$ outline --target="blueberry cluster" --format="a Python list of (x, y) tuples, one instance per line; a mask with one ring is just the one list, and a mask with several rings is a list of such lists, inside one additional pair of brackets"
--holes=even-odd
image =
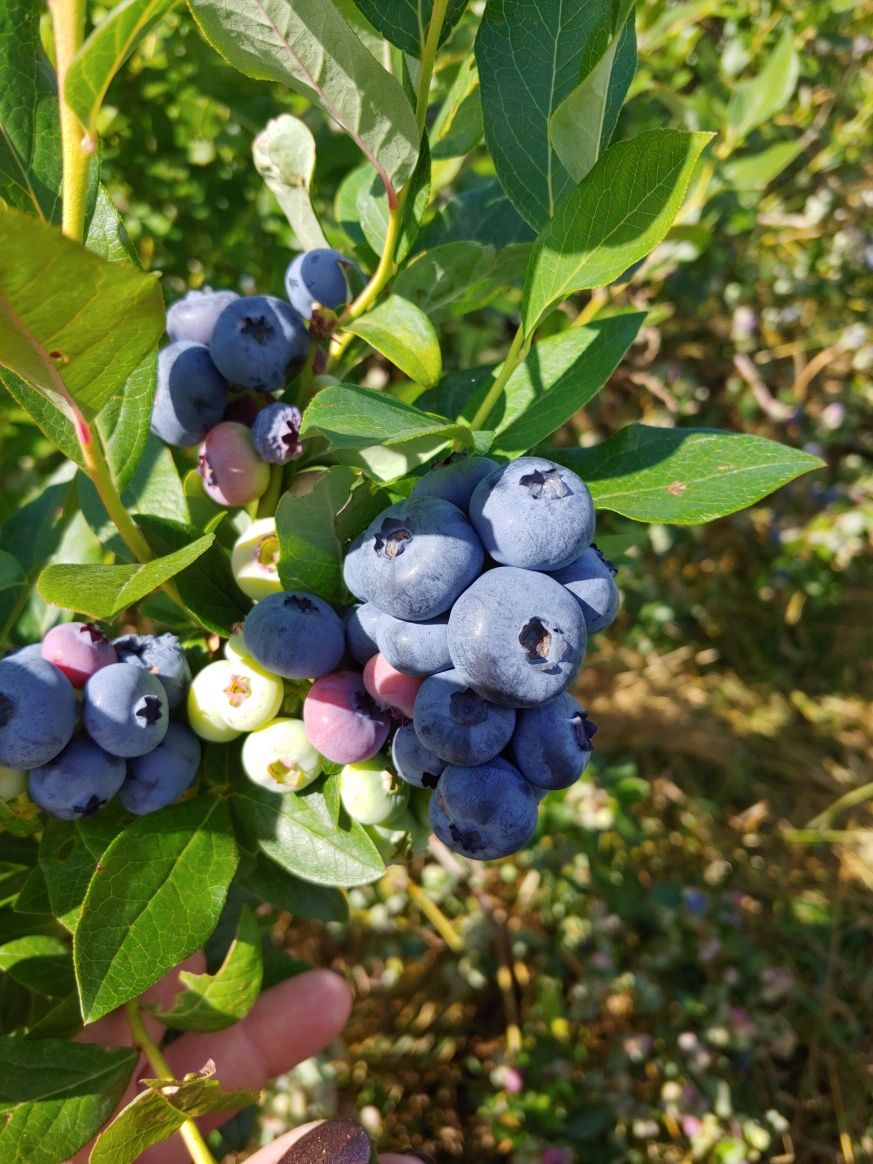
[[(435, 790), (429, 808), (430, 827), (450, 849), (470, 857), (487, 860), (509, 855), (528, 843), (536, 826), (538, 802), (547, 791), (567, 787), (579, 777), (590, 759), (594, 726), (569, 691), (583, 660), (588, 636), (606, 628), (616, 615), (620, 598), (612, 567), (592, 544), (595, 522), (593, 502), (585, 483), (570, 470), (539, 457), (523, 457), (502, 465), (482, 456), (453, 459), (419, 479), (408, 498), (384, 510), (352, 545), (343, 566), (347, 586), (361, 601), (346, 618), (349, 650), (363, 667), (363, 688), (377, 704), (404, 718), (391, 741), (393, 768), (408, 786)], [(333, 689), (323, 697), (330, 707), (340, 702), (350, 711), (361, 690), (349, 679), (341, 697)]]
[(575, 473), (542, 458), (524, 457), (504, 465), (473, 455), (450, 460), (419, 479), (408, 498), (384, 510), (351, 545), (343, 563), (345, 583), (358, 601), (341, 620), (334, 608), (312, 593), (284, 591), (278, 574), (278, 542), (273, 518), (258, 519), (237, 541), (231, 558), (237, 582), (257, 602), (220, 660), (197, 675), (189, 695), (189, 716), (193, 729), (207, 739), (226, 740), (247, 731), (242, 756), (248, 778), (273, 791), (298, 791), (329, 766), (340, 767), (340, 795), (348, 815), (366, 826), (388, 857), (432, 830), (455, 851), (483, 860), (507, 855), (526, 845), (535, 829), (538, 802), (547, 791), (567, 787), (581, 775), (591, 755), (594, 727), (569, 691), (583, 660), (588, 636), (610, 625), (620, 604), (613, 569), (592, 543), (595, 513), (588, 489)]
[(288, 267), (285, 280), (288, 300), (269, 295), (242, 297), (228, 290), (191, 291), (167, 311), (167, 331), (171, 342), (159, 352), (157, 386), (151, 423), (152, 431), (168, 444), (181, 447), (199, 446), (198, 467), (206, 493), (218, 504), (231, 507), (244, 506), (264, 495), (270, 480), (269, 465), (284, 465), (302, 455), (300, 436), (301, 412), (292, 404), (278, 398), (301, 371), (309, 353), (314, 318), (320, 308), (335, 309), (348, 301), (347, 262), (339, 252), (323, 248), (299, 254)]
[(193, 782), (200, 760), (200, 743), (184, 724), (171, 721), (171, 713), (181, 705), (191, 677), (188, 664), (175, 635), (125, 635), (111, 642), (95, 624), (74, 622), (54, 626), (40, 643), (25, 647), (0, 661), (0, 760), (4, 800), (28, 788), (29, 798), (50, 815), (67, 821), (91, 815), (117, 794), (124, 807), (134, 814), (150, 813), (171, 803)]

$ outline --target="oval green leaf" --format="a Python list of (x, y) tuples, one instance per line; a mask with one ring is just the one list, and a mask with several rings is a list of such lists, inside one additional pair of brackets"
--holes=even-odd
[(429, 318), (415, 305), (398, 295), (390, 295), (369, 313), (346, 325), (346, 329), (364, 340), (413, 380), (426, 387), (432, 387), (439, 381), (442, 371), (442, 361), (438, 336)]

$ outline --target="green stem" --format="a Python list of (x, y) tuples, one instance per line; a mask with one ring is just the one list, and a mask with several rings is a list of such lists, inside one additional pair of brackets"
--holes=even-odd
[(274, 516), (282, 493), (282, 489), (284, 473), (284, 466), (275, 464), (270, 466), (270, 481), (267, 489), (258, 502), (256, 513), (256, 519)]
[[(149, 1034), (144, 1024), (137, 1000), (131, 1000), (125, 1007), (129, 1026), (135, 1046), (143, 1053), (156, 1077), (168, 1080), (174, 1080), (174, 1074), (159, 1048)], [(193, 1164), (217, 1164), (212, 1155), (197, 1125), (191, 1120), (187, 1120), (179, 1130)]]
[(448, 5), (448, 0), (434, 0), (428, 32), (422, 54), (417, 95), (416, 114), (419, 136), (424, 132), (429, 99), (430, 88), (435, 62)]
[(85, 213), (90, 155), (93, 150), (86, 148), (87, 137), (85, 128), (65, 100), (64, 87), (67, 71), (84, 38), (86, 11), (86, 0), (50, 0), (50, 5), (54, 37), (60, 113), (63, 168), (62, 209), (62, 227), (64, 235), (82, 243), (85, 233)]
[(530, 340), (525, 339), (523, 324), (520, 324), (507, 354), (489, 390), (471, 422), (471, 428), (475, 430), (479, 429), (485, 424), (493, 409), (499, 400), (506, 384), (515, 370), (526, 357), (530, 346)]

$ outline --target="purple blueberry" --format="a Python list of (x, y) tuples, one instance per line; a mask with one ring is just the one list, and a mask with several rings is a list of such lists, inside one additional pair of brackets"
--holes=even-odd
[(84, 689), (83, 710), (84, 726), (94, 742), (112, 755), (126, 758), (140, 756), (157, 747), (167, 733), (169, 722), (169, 710), (166, 692), (158, 678), (143, 669), (123, 663), (115, 663), (98, 671), (89, 680)]
[(69, 743), (76, 725), (77, 707), (75, 692), (67, 677), (48, 661), (31, 653), (17, 653), (0, 661), (0, 766), (25, 770), (34, 768), (53, 760)]
[(428, 749), (450, 764), (480, 765), (498, 755), (508, 743), (515, 727), (516, 713), (512, 708), (493, 704), (469, 687), (457, 671), (452, 670), (431, 676), (424, 681), (415, 699), (413, 720), (416, 735)]
[(546, 572), (560, 569), (576, 559), (593, 539), (595, 524), (594, 506), (590, 493), (582, 480), (571, 470), (540, 457), (522, 457), (501, 466), (477, 485), (470, 502), (470, 518), (488, 553), (501, 564)]
[(31, 800), (50, 815), (62, 820), (74, 820), (89, 816), (105, 805), (120, 789), (125, 778), (126, 766), (124, 759), (106, 752), (86, 735), (79, 735), (55, 758), (31, 771), (28, 780), (28, 792)]
[(513, 854), (529, 843), (536, 828), (538, 801), (530, 785), (512, 764), (499, 757), (479, 766), (447, 766), (441, 775), (430, 804), (429, 817), (434, 832), (450, 849), (464, 856), (479, 860), (494, 860)]
[(304, 446), (300, 438), (301, 413), (296, 407), (280, 402), (275, 402), (259, 412), (252, 426), (252, 439), (256, 452), (268, 464), (283, 465), (302, 456)]
[(332, 607), (322, 599), (310, 593), (281, 591), (265, 596), (246, 616), (243, 631), (246, 650), (263, 667), (272, 673), (290, 679), (318, 678), (334, 670), (344, 654), (345, 638), (342, 623)]
[(71, 622), (55, 626), (44, 637), (41, 650), (42, 656), (65, 674), (74, 687), (81, 690), (91, 675), (102, 667), (118, 661), (115, 648), (97, 626), (92, 623)]
[(309, 342), (306, 327), (301, 317), (287, 302), (272, 296), (256, 296), (238, 299), (227, 306), (216, 322), (210, 343), (210, 352), (215, 365), (230, 383), (249, 390), (278, 391), (297, 375), (305, 361)]
[(166, 346), (158, 355), (157, 385), (151, 421), (152, 432), (167, 444), (182, 447), (191, 446), (200, 443), (210, 429), (221, 421), (228, 403), (229, 396), (227, 384), (214, 365), (207, 347), (190, 341), (183, 341)]
[(416, 483), (411, 494), (416, 497), (427, 496), (441, 498), (450, 502), (467, 514), (472, 494), (481, 481), (500, 466), (490, 458), (460, 453), (438, 462), (422, 477)]
[(526, 779), (536, 788), (547, 790), (563, 789), (571, 785), (581, 776), (589, 761), (593, 750), (592, 739), (597, 729), (579, 703), (567, 692), (555, 699), (538, 707), (519, 711), (508, 754)]
[(575, 560), (563, 569), (551, 573), (578, 601), (585, 617), (587, 632), (589, 636), (600, 632), (612, 623), (618, 612), (621, 596), (614, 579), (616, 569), (612, 562), (605, 558), (596, 546), (591, 545)]
[(350, 544), (345, 553), (343, 563), (343, 578), (346, 586), (353, 596), (364, 602), (368, 601), (361, 575), (361, 567), (363, 560), (363, 548), (366, 531), (357, 536)]
[(449, 670), (453, 667), (448, 647), (448, 615), (444, 614), (421, 622), (408, 622), (385, 614), (378, 628), (378, 639), (380, 651), (394, 668), (408, 675), (425, 676)]
[(226, 307), (240, 297), (235, 292), (228, 290), (213, 291), (209, 286), (199, 290), (190, 290), (182, 299), (171, 305), (167, 312), (166, 329), (172, 341), (191, 341), (204, 345), (208, 345), (218, 318)]
[(201, 748), (199, 740), (187, 727), (174, 723), (170, 723), (165, 737), (157, 747), (147, 754), (131, 759), (127, 767), (127, 776), (119, 791), (119, 800), (129, 812), (140, 815), (156, 811), (174, 802), (194, 781), (201, 760)]
[(412, 723), (407, 723), (400, 726), (395, 733), (392, 743), (392, 761), (397, 774), (408, 783), (419, 788), (434, 789), (447, 763), (428, 749), (417, 736)]
[(403, 500), (382, 512), (368, 527), (362, 543), (359, 574), (367, 597), (388, 614), (407, 621), (425, 621), (444, 613), (479, 574), (484, 560), (482, 545), (468, 520), (457, 507), (442, 499), (425, 497)]
[(380, 623), (386, 617), (372, 602), (353, 605), (345, 616), (345, 632), (349, 653), (359, 664), (364, 665), (379, 651), (377, 636)]
[(347, 303), (350, 295), (346, 272), (351, 263), (340, 252), (327, 248), (317, 248), (296, 256), (286, 269), (285, 284), (288, 300), (304, 319), (310, 320), (316, 304), (333, 310)]
[(154, 675), (164, 687), (168, 706), (172, 709), (181, 704), (191, 680), (190, 667), (175, 635), (167, 633), (159, 635), (129, 635), (118, 638), (113, 642), (119, 661), (136, 666)]
[(387, 712), (379, 708), (366, 690), (360, 673), (343, 671), (323, 676), (312, 685), (303, 703), (303, 720), (307, 737), (314, 748), (333, 763), (354, 764), (374, 757), (385, 742), (390, 728), (390, 718)]
[(572, 684), (584, 657), (587, 637), (584, 616), (578, 603), (568, 591), (548, 575), (512, 567), (497, 567), (480, 576), (456, 602), (449, 617), (448, 634), (451, 657), (464, 682), (484, 697), (505, 707), (534, 707), (558, 696)]
[(199, 450), (198, 467), (206, 494), (218, 504), (230, 507), (242, 507), (262, 496), (268, 487), (270, 474), (268, 466), (257, 454), (252, 443), (251, 431), (245, 425), (228, 421), (217, 425), (209, 431)]

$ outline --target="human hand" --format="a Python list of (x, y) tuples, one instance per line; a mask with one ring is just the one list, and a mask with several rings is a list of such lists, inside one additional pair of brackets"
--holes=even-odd
[[(209, 1060), (215, 1063), (215, 1076), (225, 1089), (261, 1090), (269, 1081), (320, 1051), (342, 1031), (351, 1009), (351, 993), (343, 979), (328, 970), (312, 970), (293, 977), (263, 993), (245, 1018), (226, 1030), (207, 1034), (185, 1033), (163, 1050), (176, 1079), (200, 1070)], [(123, 1010), (118, 1010), (81, 1031), (78, 1041), (115, 1046), (129, 1046), (134, 1042)], [(202, 953), (183, 962), (145, 994), (143, 1001), (168, 1011), (180, 986), (177, 973), (182, 969), (201, 973), (206, 968)], [(138, 1164), (189, 1164), (190, 1158), (179, 1133), (139, 1155)], [(250, 1157), (250, 1164), (278, 1164), (286, 1150), (316, 1125), (310, 1124), (285, 1135)], [(128, 1104), (139, 1091), (139, 1079), (155, 1074), (143, 1057), (120, 1106)], [(196, 1121), (204, 1133), (226, 1121), (231, 1113), (222, 1112)], [(144, 1022), (152, 1038), (159, 1042), (166, 1028), (143, 1011)], [(380, 1157), (380, 1164), (421, 1164), (415, 1157), (391, 1154)], [(74, 1156), (69, 1164), (87, 1164), (91, 1144)]]

